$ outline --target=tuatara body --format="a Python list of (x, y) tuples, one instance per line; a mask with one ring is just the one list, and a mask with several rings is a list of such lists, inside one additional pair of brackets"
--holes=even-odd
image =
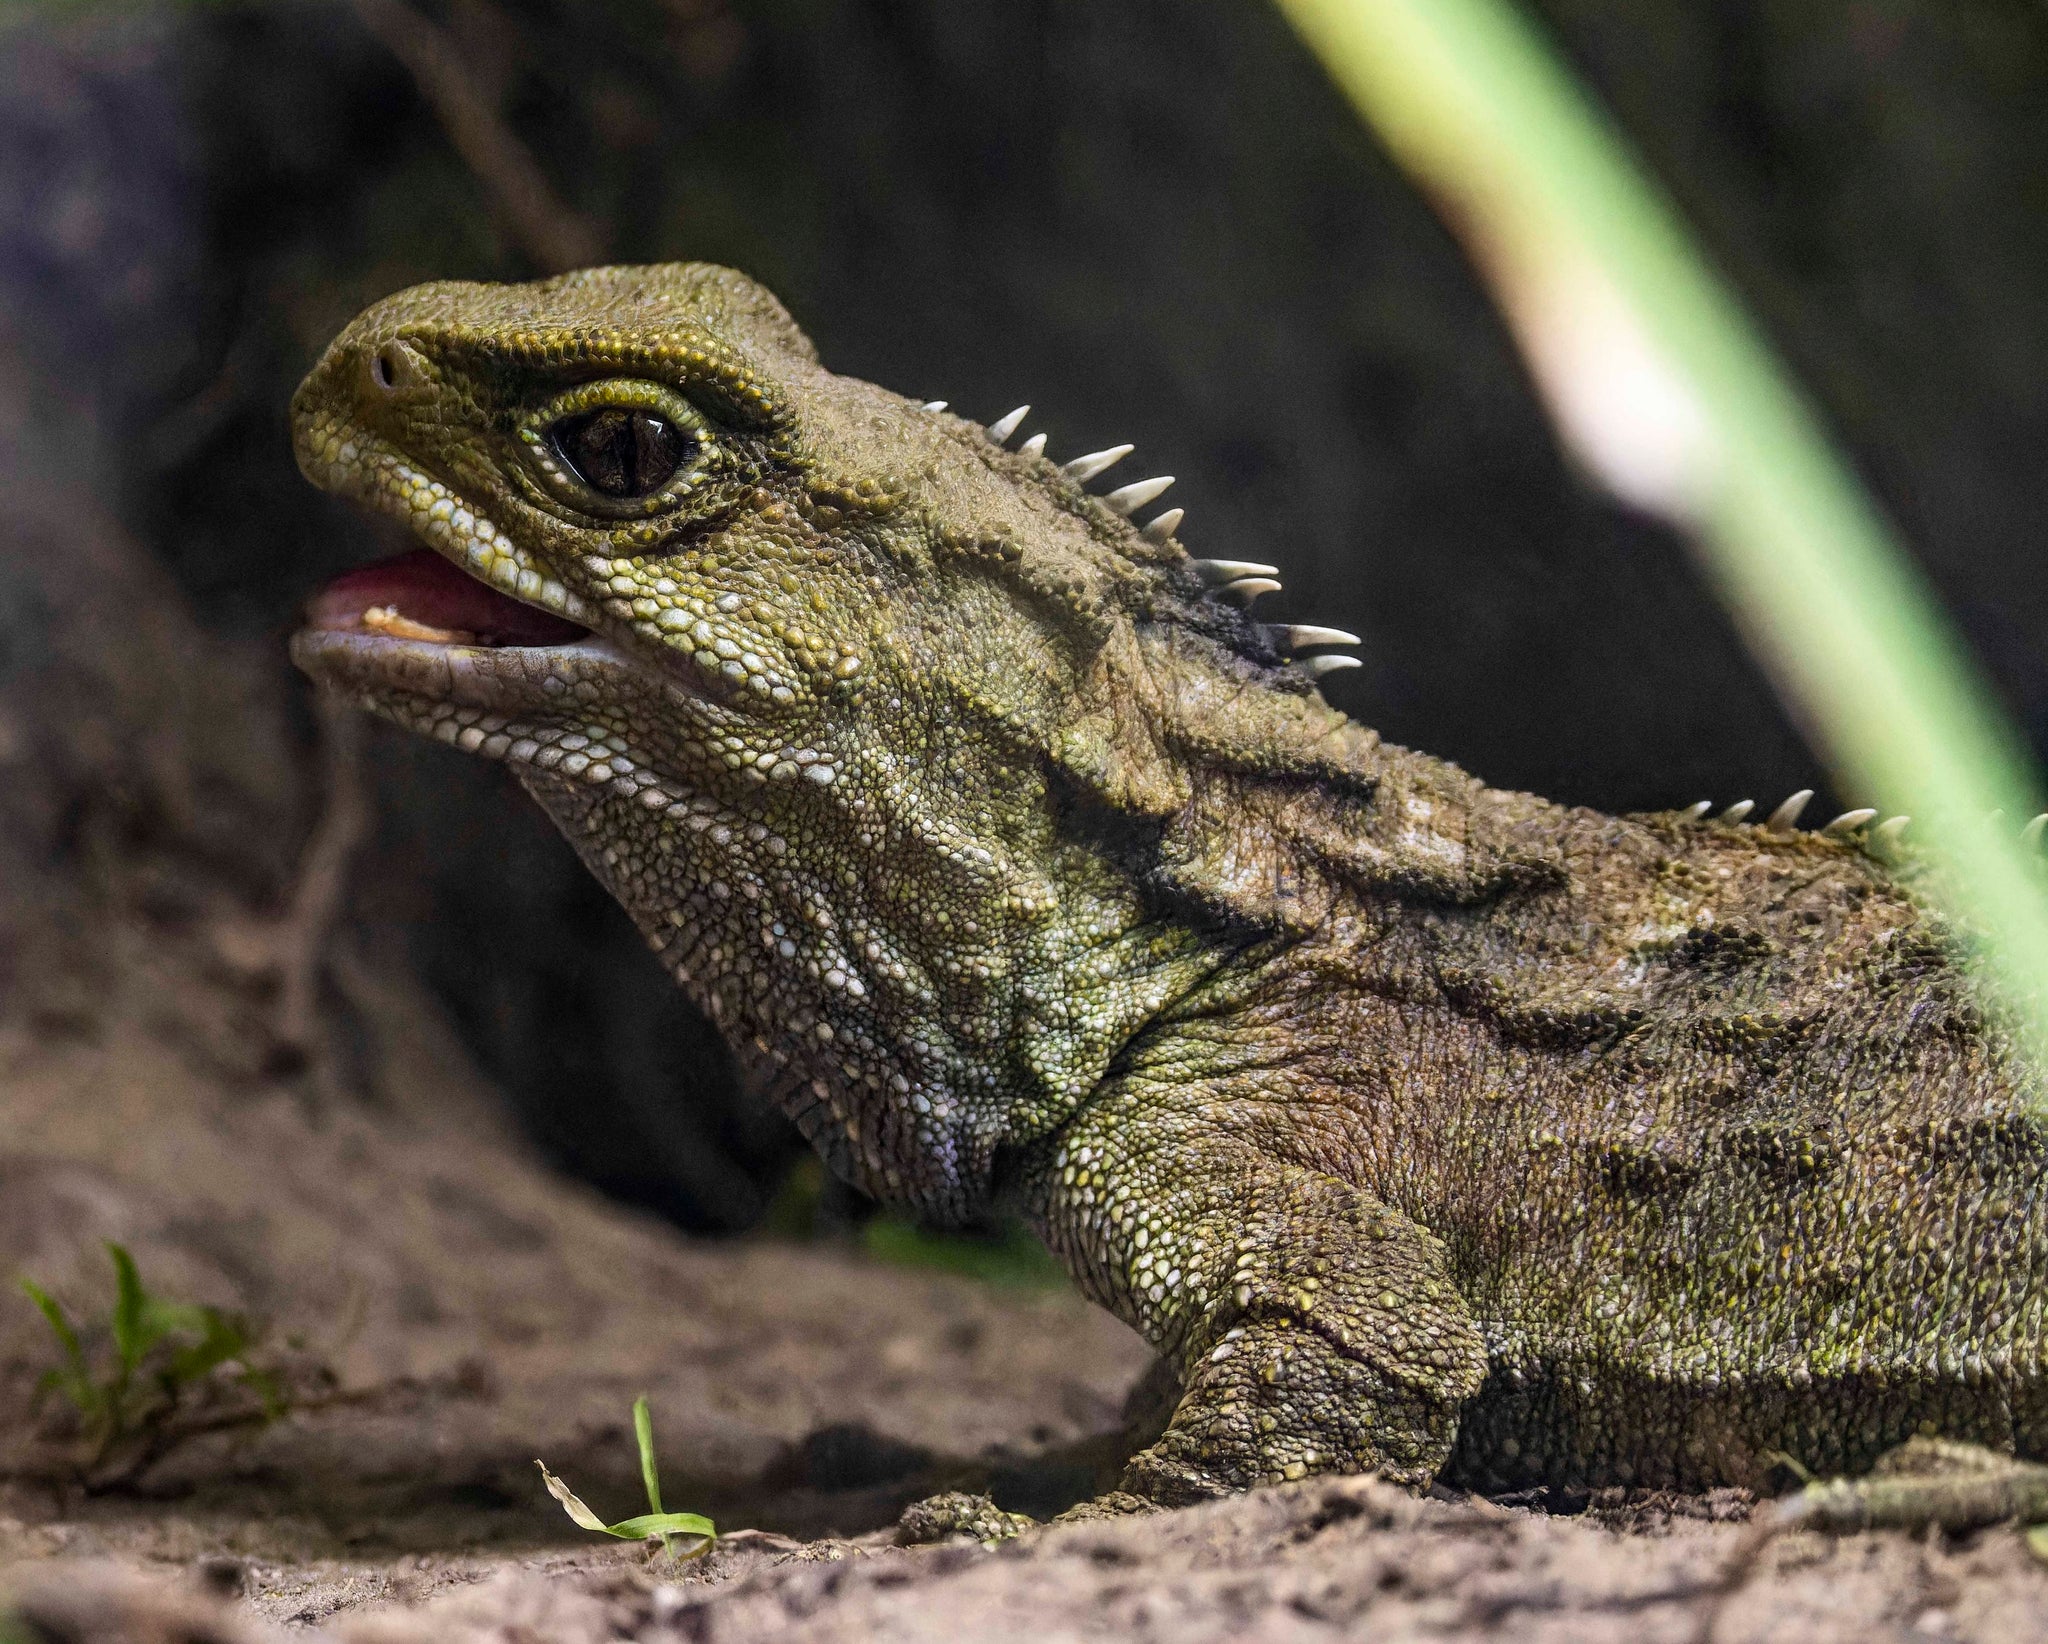
[(636, 920), (663, 962), (837, 1172), (879, 1198), (942, 1225), (1020, 1211), (1094, 1298), (1155, 1343), (1184, 1388), (1165, 1434), (1129, 1463), (1127, 1489), (1175, 1502), (1310, 1473), (1373, 1470), (1412, 1484), (1757, 1483), (1775, 1456), (1852, 1472), (1919, 1432), (2048, 1454), (2048, 1220), (2043, 1135), (2024, 1105), (2037, 1084), (1946, 933), (1877, 839), (1683, 812), (1616, 817), (1489, 788), (1448, 763), (1389, 745), (1323, 702), (1309, 650), (1345, 636), (1260, 624), (1245, 609), (1266, 567), (1189, 558), (1172, 513), (1134, 524), (1159, 484), (1087, 490), (1117, 451), (1059, 466), (1008, 417), (990, 428), (829, 371), (772, 295), (730, 270), (695, 265), (592, 270), (533, 285), (427, 284), (372, 306), (334, 342), (293, 402), (297, 455), (311, 480), (406, 521), (429, 550), (351, 574), (316, 600), (294, 655), (313, 675), (392, 721), (508, 764)]

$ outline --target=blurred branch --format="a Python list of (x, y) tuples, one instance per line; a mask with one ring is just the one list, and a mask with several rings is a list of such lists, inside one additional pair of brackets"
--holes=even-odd
[(304, 848), (291, 903), (277, 936), (281, 980), (275, 1029), (281, 1057), (293, 1067), (315, 1063), (320, 1036), (319, 994), (330, 945), (344, 909), (350, 868), (370, 829), (372, 814), (362, 763), (362, 716), (351, 704), (325, 691), (314, 694), (324, 759), (324, 807)]
[(602, 261), (605, 241), (599, 229), (559, 197), (540, 167), (469, 72), (459, 45), (448, 32), (401, 0), (353, 0), (360, 21), (407, 69), (459, 155), (482, 185), (522, 253), (543, 272), (556, 273)]
[(1565, 440), (1590, 472), (1625, 500), (1692, 531), (1705, 566), (1786, 698), (1853, 788), (1884, 808), (1909, 813), (1936, 869), (1928, 888), (1983, 944), (2039, 1066), (2048, 1062), (2048, 888), (2017, 823), (2040, 809), (2038, 778), (1920, 572), (1828, 442), (1809, 407), (1626, 148), (1522, 16), (1502, 0), (1279, 0), (1284, 10), (1402, 164), (1431, 193), (1490, 281)]

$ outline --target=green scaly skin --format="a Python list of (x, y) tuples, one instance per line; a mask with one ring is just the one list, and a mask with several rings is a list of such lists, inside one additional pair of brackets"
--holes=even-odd
[[(594, 270), (531, 286), (425, 285), (371, 307), (334, 343), (293, 404), (298, 456), (312, 481), (394, 514), (476, 577), (594, 630), (569, 644), (491, 647), (357, 630), (301, 633), (300, 664), (382, 716), (509, 763), (832, 1167), (875, 1196), (943, 1225), (1020, 1209), (1091, 1296), (1142, 1331), (1180, 1372), (1185, 1392), (1165, 1436), (1130, 1463), (1129, 1490), (1176, 1502), (1306, 1473), (1376, 1470), (1411, 1484), (1758, 1483), (1773, 1452), (1852, 1472), (1920, 1431), (2046, 1455), (2044, 1138), (2023, 1105), (2034, 1082), (1902, 877), (1851, 841), (1668, 814), (1617, 818), (1487, 788), (1450, 765), (1388, 745), (1328, 707), (1267, 631), (1209, 592), (1177, 541), (1152, 542), (1041, 456), (1004, 449), (977, 425), (827, 371), (773, 297), (731, 271), (695, 266)], [(689, 432), (690, 460), (646, 501), (602, 497), (559, 457), (560, 418), (636, 405)]]

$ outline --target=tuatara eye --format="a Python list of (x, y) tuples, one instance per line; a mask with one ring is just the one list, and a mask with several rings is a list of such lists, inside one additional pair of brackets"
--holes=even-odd
[(643, 498), (659, 492), (685, 464), (695, 459), (700, 443), (696, 433), (652, 411), (639, 408), (609, 407), (563, 418), (548, 433), (558, 454), (583, 482), (605, 497), (623, 500)]

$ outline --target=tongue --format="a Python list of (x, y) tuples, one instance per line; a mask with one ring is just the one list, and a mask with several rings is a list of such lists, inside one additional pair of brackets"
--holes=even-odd
[(467, 575), (432, 550), (420, 548), (343, 574), (312, 598), (305, 614), (309, 626), (323, 630), (372, 628), (408, 637), (497, 646), (544, 646), (572, 642), (589, 631), (554, 614), (520, 603)]

